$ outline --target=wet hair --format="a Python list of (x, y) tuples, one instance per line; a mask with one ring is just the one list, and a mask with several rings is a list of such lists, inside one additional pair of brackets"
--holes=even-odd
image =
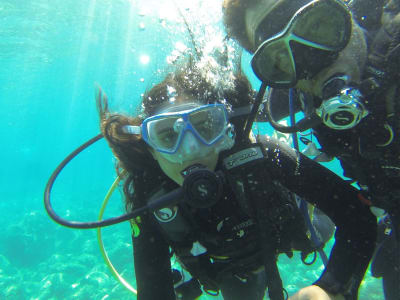
[[(124, 169), (128, 173), (124, 183), (124, 190), (127, 211), (135, 207), (144, 205), (147, 198), (160, 186), (177, 186), (174, 182), (164, 174), (158, 163), (152, 156), (149, 150), (149, 146), (143, 141), (139, 135), (126, 134), (122, 129), (124, 125), (140, 125), (145, 118), (154, 115), (164, 105), (172, 101), (180, 95), (188, 97), (188, 101), (204, 104), (215, 103), (224, 103), (229, 110), (248, 105), (253, 101), (253, 92), (250, 84), (246, 77), (240, 73), (229, 76), (225, 73), (222, 77), (230, 78), (229, 84), (222, 80), (216, 79), (217, 74), (213, 72), (209, 65), (199, 65), (190, 60), (182, 65), (166, 76), (164, 80), (146, 92), (142, 100), (142, 111), (139, 116), (133, 117), (117, 113), (111, 113), (108, 108), (108, 100), (104, 94), (97, 97), (97, 106), (100, 117), (100, 127), (102, 132), (118, 161), (117, 169), (120, 174)], [(230, 120), (240, 135), (240, 128), (244, 128), (246, 117), (237, 117)]]
[(241, 46), (251, 53), (252, 53), (257, 49), (253, 49), (253, 47), (247, 36), (247, 33), (245, 19), (245, 13), (247, 9), (259, 3), (262, 0), (224, 0), (223, 5), (223, 22), (228, 35), (230, 37), (238, 41)]

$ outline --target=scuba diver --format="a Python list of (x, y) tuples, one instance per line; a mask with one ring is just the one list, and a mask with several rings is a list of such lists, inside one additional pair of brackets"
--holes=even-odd
[[(307, 145), (306, 149), (315, 156), (317, 161), (329, 161), (335, 157), (339, 159), (345, 176), (357, 183), (363, 195), (363, 200), (380, 219), (390, 223), (392, 234), (383, 234), (374, 257), (374, 266), (381, 272), (373, 272), (373, 276), (382, 277), (386, 300), (400, 299), (400, 155), (400, 117), (399, 85), (400, 49), (400, 0), (355, 0), (349, 1), (329, 0), (224, 0), (223, 7), (224, 24), (229, 37), (234, 39), (252, 55), (251, 67), (262, 83), (260, 90), (266, 86), (271, 87), (264, 103), (264, 121), (268, 121), (276, 130), (287, 133), (300, 132), (311, 129), (322, 148), (318, 150), (309, 139), (301, 138)], [(288, 126), (281, 125), (278, 120), (289, 115), (293, 116), (298, 110), (304, 114), (304, 118)], [(287, 100), (287, 89), (290, 89), (289, 106)], [(383, 264), (389, 257), (394, 259)], [(394, 253), (388, 257), (383, 253)]]
[[(277, 258), (280, 252), (292, 257), (294, 251), (301, 251), (303, 258), (316, 250), (307, 236), (303, 217), (290, 193), (295, 193), (317, 207), (336, 224), (335, 242), (327, 266), (318, 280), (289, 299), (315, 299), (320, 296), (326, 299), (357, 299), (358, 289), (373, 253), (376, 236), (376, 221), (368, 206), (360, 200), (360, 192), (329, 170), (289, 147), (267, 137), (261, 142), (251, 141), (249, 133), (257, 111), (259, 99), (254, 102), (249, 81), (242, 74), (231, 74), (229, 84), (218, 82), (209, 72), (209, 66), (200, 65), (190, 59), (186, 64), (178, 67), (160, 83), (152, 87), (143, 97), (141, 114), (137, 117), (109, 111), (107, 97), (100, 90), (97, 100), (102, 132), (118, 161), (119, 172), (127, 172), (123, 187), (127, 212), (149, 207), (131, 223), (141, 229), (133, 237), (135, 271), (139, 300), (168, 299), (195, 299), (186, 297), (174, 289), (175, 271), (171, 270), (170, 256), (175, 255), (181, 265), (193, 278), (190, 284), (201, 285), (204, 292), (215, 295), (220, 292), (225, 299), (263, 299), (266, 287), (271, 300), (284, 300), (284, 290), (277, 266)], [(172, 193), (172, 203), (160, 202), (161, 197)], [(183, 190), (184, 194), (175, 192)]]

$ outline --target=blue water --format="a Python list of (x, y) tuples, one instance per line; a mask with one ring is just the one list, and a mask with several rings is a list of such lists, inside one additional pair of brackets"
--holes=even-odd
[[(103, 262), (97, 244), (95, 230), (72, 230), (57, 225), (49, 219), (43, 208), (43, 194), (45, 185), (54, 168), (75, 148), (99, 132), (98, 119), (94, 101), (94, 86), (99, 83), (109, 96), (112, 109), (136, 114), (141, 94), (162, 78), (168, 70), (169, 63), (184, 45), (190, 48), (190, 39), (172, 1), (83, 0), (0, 0), (0, 124), (2, 164), (0, 170), (1, 197), (0, 210), (0, 299), (136, 299), (115, 280)], [(53, 190), (53, 206), (60, 215), (71, 220), (90, 221), (96, 219), (104, 195), (115, 178), (113, 157), (105, 142), (100, 141), (75, 159), (58, 178)], [(136, 285), (133, 271), (132, 250), (129, 225), (123, 224), (103, 230), (105, 246), (115, 266), (132, 285)], [(196, 35), (217, 36), (213, 30), (219, 30), (220, 1), (208, 0), (200, 2), (175, 0), (183, 9)], [(280, 257), (280, 268), (286, 289), (291, 293), (315, 280), (322, 269), (320, 261), (309, 267), (302, 265), (297, 254), (292, 260)], [(361, 299), (383, 299), (379, 280), (371, 278), (368, 274), (361, 290)], [(104, 216), (115, 216), (123, 211), (121, 195), (115, 192)], [(256, 89), (259, 84), (247, 66), (249, 57), (244, 55), (243, 65)], [(328, 166), (340, 173), (340, 167), (336, 164)]]

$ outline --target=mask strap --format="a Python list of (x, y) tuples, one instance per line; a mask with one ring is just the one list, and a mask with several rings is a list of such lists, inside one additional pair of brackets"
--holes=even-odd
[(127, 134), (138, 135), (142, 134), (141, 133), (141, 128), (140, 126), (126, 125), (125, 125), (122, 127), (122, 131)]

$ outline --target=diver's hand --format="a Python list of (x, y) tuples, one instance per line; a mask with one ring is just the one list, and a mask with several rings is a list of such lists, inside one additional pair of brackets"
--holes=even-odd
[(290, 300), (345, 300), (345, 298), (341, 295), (332, 295), (328, 293), (318, 286), (313, 285), (304, 288), (300, 290), (295, 294), (287, 299)]

